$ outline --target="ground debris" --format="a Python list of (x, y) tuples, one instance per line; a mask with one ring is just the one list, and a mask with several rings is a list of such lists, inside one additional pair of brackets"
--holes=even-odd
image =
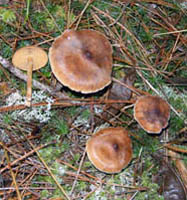
[(160, 168), (158, 174), (154, 176), (153, 180), (159, 185), (160, 185), (159, 193), (163, 195), (165, 200), (186, 200), (186, 190), (182, 181), (179, 175), (172, 164), (168, 163), (170, 162), (161, 161), (160, 164)]

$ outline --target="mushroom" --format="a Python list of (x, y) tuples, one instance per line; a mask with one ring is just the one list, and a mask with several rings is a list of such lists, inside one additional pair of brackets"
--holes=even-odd
[(49, 58), (52, 70), (57, 79), (64, 85), (77, 92), (86, 93), (93, 93), (103, 89), (105, 87), (111, 83), (112, 61), (112, 49), (111, 45), (104, 35), (96, 31), (92, 30), (66, 30), (61, 36), (57, 37), (49, 51)]
[(160, 133), (162, 130), (163, 129), (167, 127), (169, 118), (170, 116), (170, 107), (168, 103), (163, 99), (161, 97), (155, 96), (141, 96), (136, 102), (134, 108), (134, 117), (135, 119), (146, 132), (151, 133)]
[(23, 47), (17, 50), (13, 56), (12, 61), (13, 65), (18, 68), (23, 70), (27, 71), (27, 77), (28, 75), (27, 82), (27, 89), (26, 102), (26, 106), (31, 106), (32, 90), (32, 71), (35, 70), (39, 69), (44, 66), (45, 66), (48, 60), (48, 57), (45, 51), (42, 49), (38, 47), (34, 46), (25, 46), (27, 47)]
[(110, 127), (111, 128), (106, 128), (99, 131), (95, 134), (88, 140), (86, 144), (86, 148), (87, 154), (89, 159), (96, 168), (106, 173), (117, 173), (119, 172), (128, 165), (132, 158), (132, 146), (130, 137), (128, 136), (128, 132), (123, 128), (122, 127), (118, 127), (114, 128)]

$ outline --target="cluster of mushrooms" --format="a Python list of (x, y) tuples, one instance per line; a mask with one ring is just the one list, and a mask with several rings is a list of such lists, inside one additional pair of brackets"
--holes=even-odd
[[(110, 43), (104, 35), (94, 30), (66, 30), (63, 34), (56, 38), (49, 51), (49, 58), (52, 70), (58, 81), (72, 90), (86, 94), (96, 92), (103, 89), (111, 83), (112, 63), (112, 48)], [(106, 173), (118, 173), (128, 165), (132, 158), (132, 143), (127, 131), (122, 127), (110, 127), (101, 130), (94, 134), (86, 143), (86, 149), (88, 157), (96, 168)], [(170, 114), (170, 108), (167, 102), (160, 97), (148, 95), (150, 96), (142, 96), (137, 99), (134, 108), (134, 118), (145, 131), (149, 133), (160, 133), (163, 129), (167, 127)], [(14, 66), (27, 71), (28, 75), (26, 105), (31, 107), (32, 89), (32, 71), (40, 68), (46, 65), (48, 58), (46, 52), (41, 48), (34, 46), (29, 46), (21, 48), (15, 53), (12, 60)]]

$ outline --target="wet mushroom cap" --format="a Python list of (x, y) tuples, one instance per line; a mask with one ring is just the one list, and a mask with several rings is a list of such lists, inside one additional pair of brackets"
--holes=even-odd
[(120, 127), (116, 127), (118, 128), (106, 128), (101, 130), (95, 134), (88, 140), (86, 144), (86, 148), (87, 154), (89, 159), (95, 167), (101, 171), (108, 173), (117, 173), (121, 171), (124, 167), (128, 165), (132, 158), (132, 146), (130, 137), (128, 136), (128, 132), (124, 129)]
[(167, 127), (169, 118), (170, 116), (170, 107), (168, 103), (163, 99), (161, 97), (155, 96), (141, 96), (136, 102), (134, 108), (134, 116), (135, 120), (139, 123), (142, 128), (149, 133), (160, 133), (162, 130), (163, 129)]
[(54, 41), (50, 49), (49, 53), (49, 57), (52, 70), (57, 79), (64, 85), (75, 91), (85, 93), (91, 93), (96, 92), (102, 89), (111, 83), (112, 59), (112, 49), (111, 45), (104, 35), (96, 31), (92, 30), (81, 30), (77, 31), (73, 30), (67, 30)]
[(46, 65), (47, 61), (48, 61), (48, 57), (46, 53), (42, 48), (34, 46), (25, 46), (27, 47), (23, 47), (17, 50), (13, 56), (12, 61), (13, 65), (18, 68), (24, 70), (28, 71), (28, 65), (29, 59), (32, 59), (32, 65), (33, 63), (32, 70), (36, 70)]

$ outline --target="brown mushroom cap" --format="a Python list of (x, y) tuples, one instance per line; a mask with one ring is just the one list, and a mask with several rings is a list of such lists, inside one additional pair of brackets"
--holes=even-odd
[(13, 65), (18, 68), (24, 70), (28, 71), (28, 63), (29, 59), (32, 60), (32, 70), (36, 70), (41, 68), (41, 67), (45, 66), (48, 60), (48, 57), (46, 53), (42, 48), (34, 46), (25, 46), (27, 47), (23, 47), (17, 50), (13, 56), (12, 61)]
[(77, 31), (73, 30), (66, 30), (63, 34), (56, 39), (52, 45), (49, 52), (49, 57), (52, 70), (57, 79), (64, 85), (75, 91), (85, 93), (91, 93), (96, 92), (102, 89), (111, 83), (112, 59), (112, 49), (111, 45), (104, 35), (96, 31), (92, 30), (81, 30)]
[(86, 145), (86, 149), (89, 160), (92, 162), (95, 167), (101, 171), (108, 173), (117, 173), (121, 171), (124, 167), (128, 165), (132, 158), (132, 149), (131, 140), (126, 130), (120, 127), (116, 127), (118, 128), (106, 128), (101, 130), (95, 134), (87, 141)]
[(142, 128), (149, 133), (160, 133), (162, 130), (163, 129), (167, 127), (169, 118), (170, 116), (170, 107), (168, 103), (163, 99), (161, 97), (155, 96), (143, 96), (139, 98), (135, 104), (134, 109), (134, 116), (135, 120), (139, 123)]

